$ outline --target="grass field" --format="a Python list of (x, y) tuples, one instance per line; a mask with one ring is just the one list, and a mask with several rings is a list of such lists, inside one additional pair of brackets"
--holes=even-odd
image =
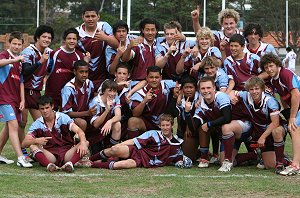
[[(8, 165), (0, 164), (0, 197), (242, 197), (300, 197), (300, 177), (296, 176), (292, 177), (285, 177), (274, 174), (273, 170), (258, 170), (255, 166), (247, 167), (237, 167), (228, 173), (221, 173), (217, 171), (218, 166), (213, 165), (206, 169), (199, 169), (196, 164), (192, 169), (180, 169), (173, 167), (166, 167), (154, 169), (150, 169), (140, 168), (128, 170), (109, 170), (99, 169), (77, 168), (75, 173), (69, 174), (61, 172), (51, 174), (34, 162), (34, 167), (30, 169), (20, 168), (16, 164)], [(3, 153), (7, 158), (17, 160), (9, 143), (4, 149)], [(291, 154), (291, 148), (289, 136), (286, 147), (287, 153)]]

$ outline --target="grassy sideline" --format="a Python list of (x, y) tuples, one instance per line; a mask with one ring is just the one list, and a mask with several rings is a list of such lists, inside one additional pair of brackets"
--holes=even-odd
[[(114, 171), (98, 169), (76, 168), (75, 173), (71, 174), (62, 173), (62, 172), (52, 174), (47, 172), (35, 162), (34, 168), (30, 169), (19, 168), (16, 164), (8, 165), (0, 164), (0, 197), (103, 197), (238, 197), (242, 196), (249, 197), (263, 197), (267, 196), (278, 197), (293, 197), (300, 196), (300, 178), (296, 176), (294, 177), (284, 177), (275, 175), (272, 170), (259, 170), (254, 167), (236, 167), (229, 173), (221, 173), (217, 171), (218, 166), (214, 165), (206, 169), (200, 169), (195, 166), (190, 169), (178, 169), (174, 167), (166, 167), (154, 169), (148, 169), (142, 168), (127, 170), (118, 170)], [(5, 148), (3, 152), (9, 159), (16, 159), (9, 143)], [(290, 137), (288, 137), (286, 152), (291, 153)]]

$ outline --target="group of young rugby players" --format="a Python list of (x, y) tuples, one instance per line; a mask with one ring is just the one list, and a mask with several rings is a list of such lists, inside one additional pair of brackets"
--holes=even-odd
[[(0, 135), (0, 154), (9, 137), (18, 159), (17, 165), (23, 167), (32, 167), (31, 161), (35, 160), (52, 172), (63, 170), (67, 172), (74, 172), (74, 166), (114, 169), (141, 167), (157, 167), (172, 164), (181, 168), (190, 168), (193, 162), (199, 161), (198, 168), (206, 168), (211, 163), (219, 163), (221, 172), (231, 171), (234, 166), (243, 165), (255, 162), (259, 168), (274, 168), (277, 174), (286, 175), (296, 175), (300, 170), (300, 127), (299, 100), (300, 79), (294, 72), (284, 67), (273, 46), (262, 42), (263, 32), (260, 24), (248, 23), (242, 34), (237, 28), (239, 14), (235, 10), (229, 9), (222, 10), (217, 17), (222, 28), (219, 32), (199, 25), (199, 9), (192, 11), (191, 16), (196, 37), (196, 41), (189, 41), (182, 33), (181, 25), (175, 20), (164, 24), (164, 37), (157, 37), (159, 25), (155, 19), (147, 18), (140, 22), (140, 36), (128, 35), (128, 25), (121, 20), (111, 27), (108, 23), (101, 21), (97, 9), (88, 7), (82, 11), (83, 24), (78, 27), (65, 30), (61, 46), (53, 51), (49, 47), (54, 37), (54, 31), (50, 26), (42, 25), (37, 28), (34, 35), (35, 44), (31, 44), (22, 51), (23, 38), (21, 32), (12, 32), (9, 39), (10, 47), (0, 54), (0, 120), (6, 123)], [(284, 154), (285, 136), (291, 134), (293, 149), (293, 157), (291, 162)], [(34, 121), (25, 137), (24, 132), (27, 121), (29, 111)], [(0, 155), (0, 162), (10, 164), (15, 162)], [(242, 143), (247, 147), (247, 153), (238, 153), (239, 148)], [(177, 135), (173, 134), (174, 117), (177, 119)], [(45, 95), (41, 96), (41, 91), (45, 83)], [(280, 97), (280, 104), (274, 96), (276, 92)], [(30, 158), (25, 148), (30, 148), (31, 152)], [(209, 153), (210, 141), (213, 149)]]

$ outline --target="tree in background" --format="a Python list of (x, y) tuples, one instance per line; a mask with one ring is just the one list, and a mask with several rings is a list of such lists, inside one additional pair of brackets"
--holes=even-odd
[[(248, 11), (245, 17), (248, 22), (253, 22), (260, 23), (263, 27), (265, 31), (270, 33), (276, 41), (281, 47), (285, 47), (286, 37), (286, 31), (285, 33), (286, 26), (285, 22), (286, 10), (286, 0), (252, 0), (250, 1), (252, 9)], [(295, 53), (299, 54), (300, 52), (300, 0), (289, 0), (289, 29), (290, 33), (289, 38), (289, 45), (294, 49)]]
[[(65, 28), (79, 26), (82, 22), (81, 15), (83, 5), (91, 5), (101, 10), (101, 20), (106, 21), (112, 25), (119, 20), (120, 10), (120, 0), (40, 0), (40, 24), (47, 24), (52, 26), (55, 31), (55, 39), (53, 48), (60, 45), (61, 35)], [(131, 0), (131, 30), (138, 30), (139, 22), (146, 17), (152, 17), (158, 20), (161, 25), (160, 31), (164, 23), (172, 20), (176, 20), (180, 22), (184, 31), (193, 31), (192, 26), (190, 12), (195, 9), (197, 5), (201, 5), (200, 23), (202, 26), (203, 16), (203, 0)], [(285, 47), (285, 0), (226, 0), (226, 7), (237, 9), (245, 23), (253, 22), (260, 23), (266, 32), (274, 32), (273, 36), (281, 47)], [(35, 31), (36, 25), (36, 0), (26, 0), (25, 4), (23, 0), (1, 0), (0, 13), (0, 34), (4, 34), (16, 30), (31, 34)], [(298, 55), (300, 52), (299, 42), (300, 30), (300, 0), (289, 0), (289, 23), (290, 37), (289, 44)], [(207, 0), (207, 17), (206, 25), (215, 31), (220, 29), (217, 19), (217, 15), (221, 9), (221, 4), (222, 0)], [(123, 8), (124, 12), (123, 20), (126, 20), (127, 0), (124, 0)], [(245, 10), (245, 4), (251, 4), (251, 10)]]

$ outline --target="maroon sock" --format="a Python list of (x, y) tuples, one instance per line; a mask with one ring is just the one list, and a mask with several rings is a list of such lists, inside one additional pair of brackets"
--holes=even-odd
[(46, 157), (43, 152), (37, 152), (34, 156), (35, 160), (39, 162), (41, 166), (46, 167), (48, 167), (46, 166), (50, 163), (49, 161)]
[(75, 152), (70, 161), (74, 164), (77, 162), (81, 159), (80, 154), (80, 152), (76, 153), (78, 152)]
[(108, 157), (104, 152), (104, 150), (102, 150), (98, 153), (97, 153), (90, 157), (88, 158), (92, 161), (103, 160), (104, 158), (104, 160), (108, 159)]
[(90, 167), (95, 168), (102, 168), (109, 169), (113, 169), (113, 164), (114, 166), (115, 161), (111, 161), (103, 162), (99, 161), (97, 162), (93, 162), (92, 166)]
[(276, 164), (284, 164), (284, 141), (280, 141), (282, 142), (274, 142), (274, 149), (276, 157)]
[(235, 138), (234, 134), (232, 131), (230, 134), (224, 135), (222, 136), (222, 140), (224, 145), (225, 159), (228, 159), (231, 163), (232, 159), (232, 154), (234, 146)]
[(140, 133), (139, 129), (135, 129), (133, 130), (127, 129), (128, 139), (131, 139), (139, 136), (140, 134)]
[(251, 160), (256, 160), (257, 158), (257, 156), (255, 152), (250, 152), (246, 153), (240, 153), (236, 155), (235, 159), (237, 163), (237, 165), (240, 165)]

